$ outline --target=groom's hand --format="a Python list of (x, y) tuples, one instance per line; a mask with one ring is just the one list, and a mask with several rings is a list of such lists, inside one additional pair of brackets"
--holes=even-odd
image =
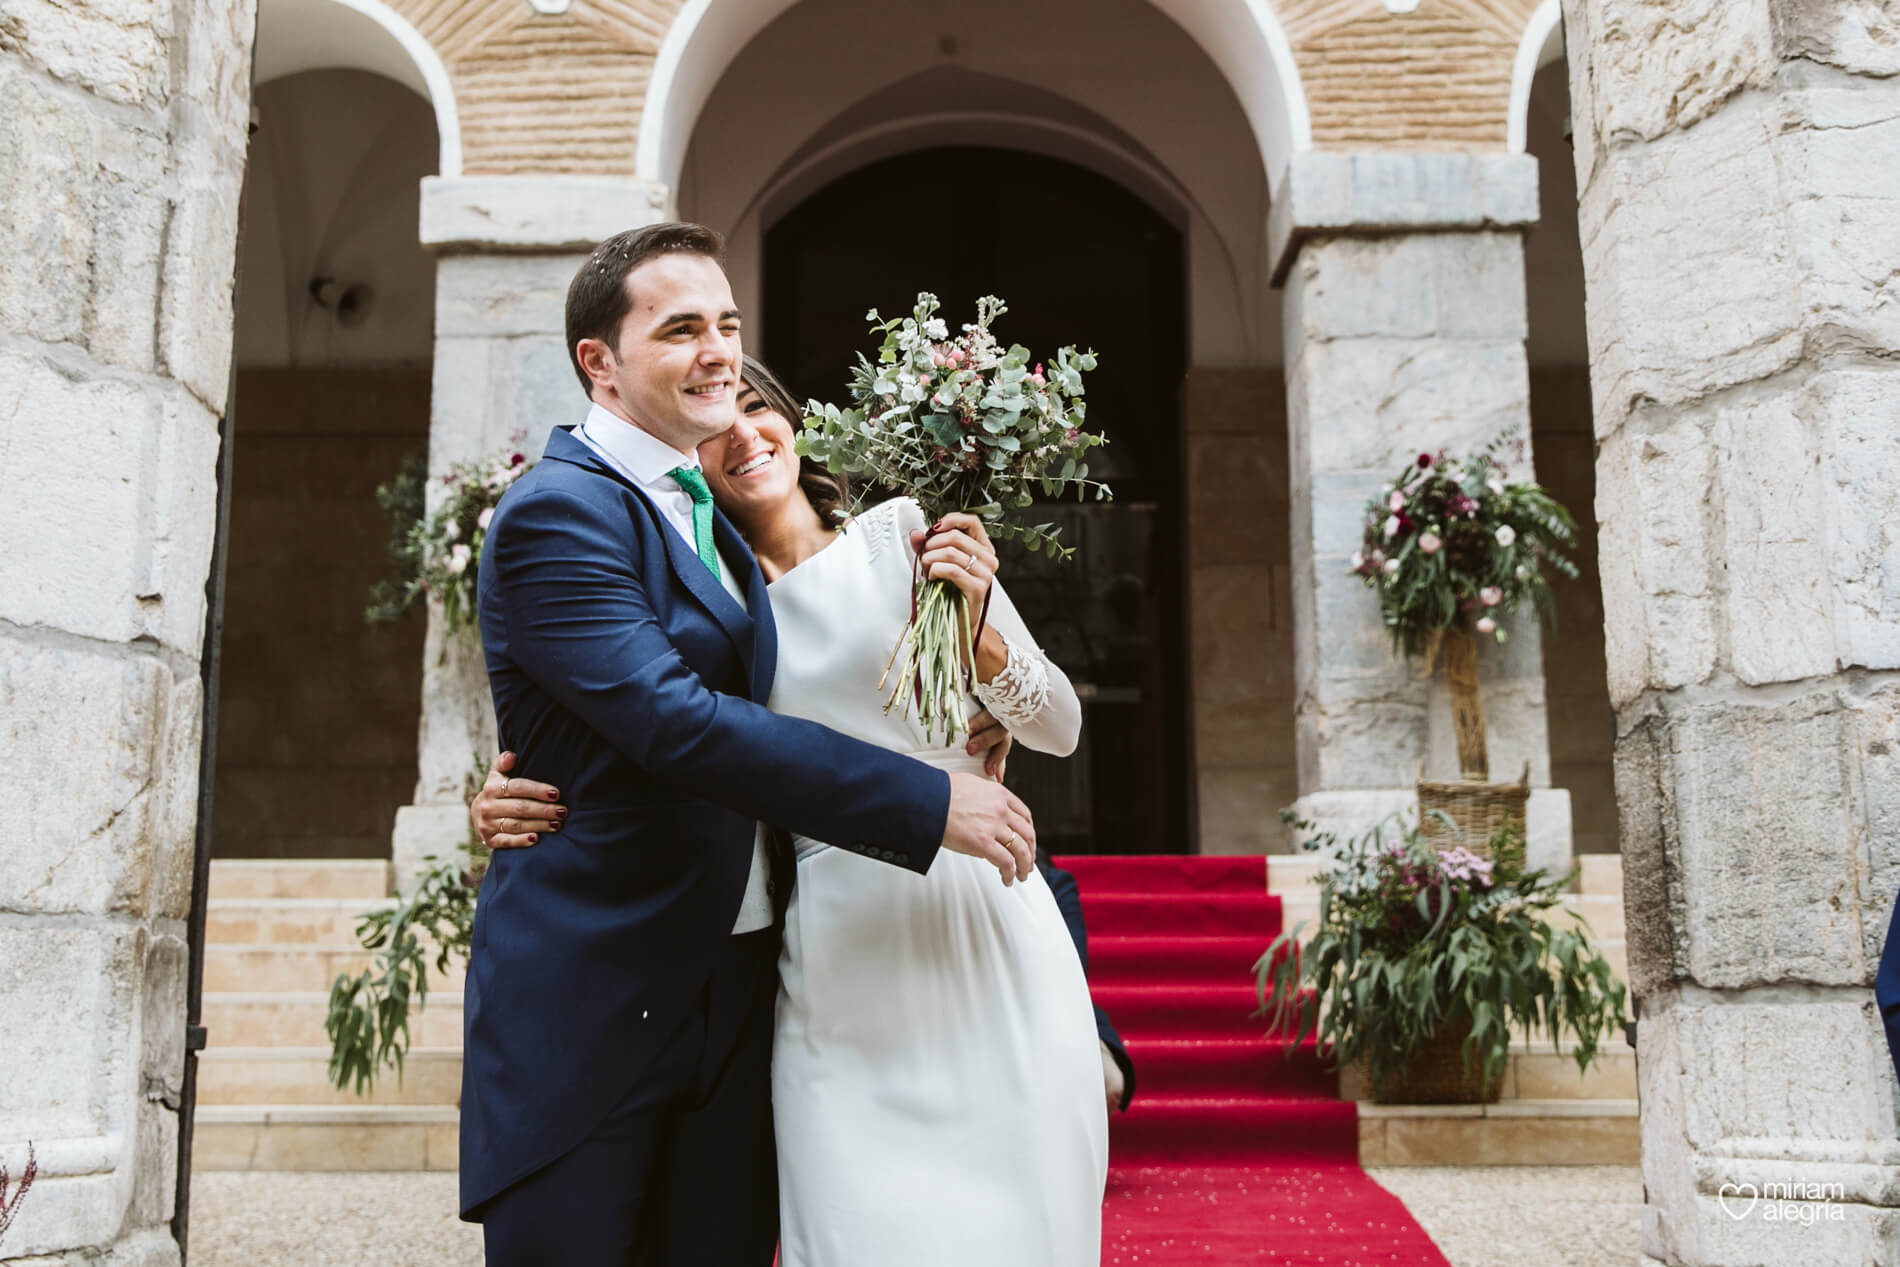
[(1025, 804), (1000, 784), (974, 774), (955, 772), (950, 774), (950, 804), (942, 844), (945, 850), (987, 860), (997, 867), (1006, 886), (1017, 880), (1027, 879), (1033, 869), (1036, 846), (1033, 818)]

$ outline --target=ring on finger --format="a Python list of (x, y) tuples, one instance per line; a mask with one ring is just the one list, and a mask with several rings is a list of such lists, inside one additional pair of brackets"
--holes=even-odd
[(977, 560), (977, 556), (972, 552), (966, 552), (966, 562), (964, 566), (966, 571), (974, 572)]

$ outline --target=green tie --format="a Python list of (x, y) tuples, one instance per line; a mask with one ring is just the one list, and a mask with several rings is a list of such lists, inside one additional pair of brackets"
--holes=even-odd
[(721, 571), (715, 547), (712, 522), (713, 499), (700, 469), (681, 465), (668, 472), (682, 490), (691, 497), (693, 504), (692, 521), (697, 555), (717, 579), (721, 577)]

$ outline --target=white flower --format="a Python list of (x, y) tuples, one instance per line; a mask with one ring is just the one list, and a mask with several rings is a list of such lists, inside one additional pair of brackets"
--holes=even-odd
[(1485, 481), (1487, 488), (1495, 495), (1502, 496), (1505, 490), (1505, 487), (1501, 479), (1494, 475)]
[(1388, 501), (1388, 508), (1392, 511), (1396, 512), (1404, 508), (1405, 502), (1405, 494), (1395, 489), (1390, 495)]
[(1475, 622), (1475, 628), (1478, 633), (1488, 635), (1494, 633), (1497, 627), (1495, 620), (1486, 615)]
[(489, 527), (493, 517), (495, 508), (491, 506), (483, 509), (479, 514), (477, 523), (479, 528), (485, 532)]
[(1526, 565), (1520, 565), (1515, 571), (1516, 579), (1523, 580), (1529, 579), (1530, 574), (1530, 568)]
[(948, 328), (946, 322), (940, 318), (931, 318), (924, 323), (924, 331), (927, 337), (937, 340), (942, 340), (948, 338)]
[(1355, 551), (1351, 556), (1349, 561), (1351, 569), (1356, 572), (1360, 570), (1364, 567), (1365, 559), (1363, 552), (1359, 551)]
[(1391, 515), (1384, 521), (1383, 530), (1384, 536), (1388, 539), (1396, 535), (1400, 527), (1400, 519), (1395, 515)]
[(1400, 570), (1400, 565), (1398, 559), (1387, 559), (1383, 565), (1383, 571), (1389, 575), (1394, 575)]
[(1498, 526), (1495, 535), (1499, 545), (1507, 548), (1513, 545), (1516, 539), (1516, 534), (1513, 528), (1508, 524)]
[(452, 574), (460, 574), (464, 572), (470, 563), (472, 555), (469, 547), (465, 544), (456, 544), (451, 550), (449, 559), (446, 565), (448, 571)]
[(1487, 607), (1495, 607), (1500, 604), (1503, 594), (1502, 588), (1494, 586), (1482, 587), (1478, 594), (1482, 604)]
[(453, 519), (449, 519), (444, 528), (443, 533), (445, 540), (454, 541), (459, 537), (460, 533), (459, 523)]

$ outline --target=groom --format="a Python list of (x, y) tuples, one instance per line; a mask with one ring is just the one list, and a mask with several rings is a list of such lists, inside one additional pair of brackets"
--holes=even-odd
[(710, 229), (662, 223), (601, 242), (572, 281), (566, 303), (567, 348), (592, 405), (580, 429), (553, 431), (543, 460), (504, 496), (487, 533), (479, 575), (479, 619), (501, 742), (578, 808), (541, 847), (495, 854), (477, 906), (465, 994), (466, 1034), (460, 1146), (462, 1217), (481, 1222), (492, 1267), (710, 1264), (769, 1267), (778, 1219), (769, 1076), (779, 923), (795, 872), (790, 857), (765, 845), (764, 821), (921, 874), (941, 848), (991, 860), (1007, 882), (1028, 877), (1036, 844), (1028, 810), (996, 782), (944, 771), (767, 710), (777, 645), (764, 579), (745, 543), (710, 503), (694, 448), (733, 424), (740, 371), (740, 320)]

